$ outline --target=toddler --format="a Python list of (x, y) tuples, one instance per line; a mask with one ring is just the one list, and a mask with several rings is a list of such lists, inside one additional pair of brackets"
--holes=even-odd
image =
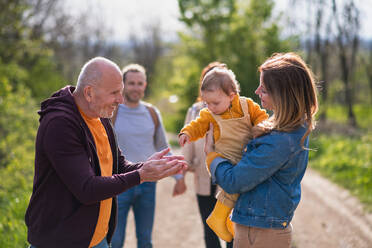
[[(214, 128), (215, 151), (221, 154), (235, 164), (241, 159), (244, 146), (249, 142), (252, 137), (252, 127), (268, 118), (266, 111), (261, 109), (259, 105), (249, 98), (239, 97), (239, 85), (233, 72), (226, 68), (216, 67), (209, 71), (205, 76), (202, 82), (200, 91), (202, 100), (207, 104), (207, 108), (202, 109), (198, 118), (192, 121), (183, 128), (179, 135), (179, 142), (182, 147), (186, 143), (195, 141), (203, 137), (209, 129), (211, 123)], [(232, 240), (233, 236), (232, 224), (229, 218), (229, 215), (234, 206), (239, 194), (228, 194), (221, 190), (217, 195), (217, 202), (212, 212), (206, 222), (215, 233), (222, 239), (229, 242)]]

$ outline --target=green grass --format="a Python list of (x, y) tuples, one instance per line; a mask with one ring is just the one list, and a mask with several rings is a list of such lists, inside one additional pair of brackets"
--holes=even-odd
[(1, 236), (0, 243), (0, 247), (27, 247), (26, 237), (27, 233), (27, 229), (24, 221), (24, 217), (30, 195), (32, 190), (33, 172), (33, 167), (32, 163), (28, 163), (25, 165), (17, 162), (9, 166), (1, 169), (0, 172), (2, 179), (0, 182), (0, 230)]
[(363, 203), (368, 211), (372, 211), (372, 142), (372, 133), (371, 131), (360, 136), (349, 137), (341, 134), (329, 134), (323, 133), (316, 135), (311, 138), (311, 147), (318, 150), (310, 152), (310, 161), (309, 166), (317, 170), (326, 177), (350, 191), (354, 195)]
[(309, 166), (315, 169), (335, 183), (347, 189), (362, 202), (368, 211), (372, 211), (372, 130), (371, 126), (372, 120), (372, 108), (368, 105), (355, 105), (353, 109), (357, 120), (358, 128), (356, 129), (347, 125), (347, 110), (344, 106), (334, 105), (327, 109), (327, 124), (320, 123), (311, 136), (311, 140), (310, 147), (317, 150), (310, 152)]

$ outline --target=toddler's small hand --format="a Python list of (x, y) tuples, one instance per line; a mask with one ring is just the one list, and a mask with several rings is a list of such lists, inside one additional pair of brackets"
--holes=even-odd
[(189, 143), (189, 139), (188, 135), (184, 134), (181, 134), (179, 137), (179, 143), (182, 148), (186, 143)]

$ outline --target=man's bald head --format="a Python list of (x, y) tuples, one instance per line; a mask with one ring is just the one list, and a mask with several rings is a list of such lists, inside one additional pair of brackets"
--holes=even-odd
[(100, 57), (96, 57), (87, 62), (83, 67), (79, 75), (76, 89), (73, 94), (75, 101), (81, 111), (86, 115), (92, 118), (109, 118), (112, 116), (113, 112), (118, 105), (123, 102), (123, 98), (122, 94), (124, 85), (123, 85), (121, 69), (113, 62), (107, 59)]
[(82, 91), (86, 85), (99, 86), (100, 83), (103, 82), (106, 77), (111, 75), (112, 76), (116, 74), (117, 76), (122, 77), (121, 69), (112, 61), (102, 57), (95, 57), (87, 62), (82, 68), (78, 78), (76, 89), (78, 91)]

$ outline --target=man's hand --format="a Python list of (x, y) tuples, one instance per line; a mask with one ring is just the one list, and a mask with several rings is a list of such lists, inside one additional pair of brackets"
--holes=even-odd
[(173, 190), (172, 196), (175, 196), (183, 194), (187, 189), (184, 178), (185, 177), (178, 179), (175, 184)]
[(189, 143), (189, 139), (190, 139), (188, 135), (184, 133), (182, 133), (181, 135), (180, 133), (179, 139), (179, 143), (182, 148), (186, 143)]
[(209, 154), (207, 153), (214, 152), (214, 143), (213, 130), (213, 126), (214, 125), (210, 124), (209, 130), (206, 135), (205, 142), (204, 151), (207, 156)]
[(147, 160), (147, 161), (152, 160), (157, 160), (161, 159), (167, 154), (170, 152), (170, 148), (169, 147), (159, 152), (157, 152), (150, 156)]
[(163, 178), (176, 174), (181, 173), (187, 169), (187, 164), (183, 156), (178, 155), (164, 156), (170, 152), (170, 148), (168, 148), (163, 150), (152, 155), (143, 165), (138, 171), (140, 175), (141, 182), (152, 181), (157, 181)]

